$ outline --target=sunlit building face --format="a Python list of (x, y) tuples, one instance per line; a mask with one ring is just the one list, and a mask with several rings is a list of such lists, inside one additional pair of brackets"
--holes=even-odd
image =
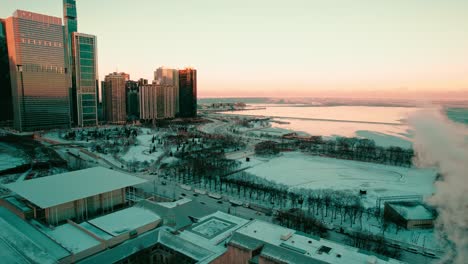
[(67, 76), (67, 65), (65, 60), (64, 29), (60, 18), (18, 10), (14, 15), (6, 20), (7, 41), (10, 60), (10, 69), (13, 98), (14, 124), (15, 128), (21, 131), (28, 131), (61, 127), (69, 127), (70, 120), (69, 94)]

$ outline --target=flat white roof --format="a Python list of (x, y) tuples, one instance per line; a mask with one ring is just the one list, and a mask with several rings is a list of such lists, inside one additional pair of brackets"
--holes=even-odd
[(100, 244), (100, 241), (97, 240), (83, 231), (76, 227), (68, 223), (61, 226), (56, 227), (56, 228), (45, 231), (50, 237), (65, 248), (71, 252), (75, 254), (79, 253), (85, 250)]
[(101, 167), (92, 168), (59, 174), (35, 179), (12, 183), (4, 186), (28, 200), (41, 208), (47, 208), (84, 198), (139, 184), (147, 181), (127, 174)]
[[(304, 252), (298, 254), (329, 263), (336, 263), (351, 264), (366, 263), (371, 259), (376, 258), (371, 255), (361, 253), (358, 248), (353, 247), (333, 242), (325, 239), (309, 237), (290, 229), (259, 220), (254, 220), (240, 228), (236, 232), (244, 235), (267, 243), (276, 246), (287, 249), (294, 253), (294, 249)], [(385, 260), (379, 259), (374, 263), (403, 263), (394, 259)], [(319, 253), (319, 250), (322, 246), (330, 248), (329, 253)], [(281, 237), (287, 235), (291, 234), (287, 240), (282, 240)]]
[(410, 220), (432, 220), (434, 219), (434, 215), (426, 208), (422, 205), (419, 204), (415, 205), (409, 205), (394, 203), (390, 204), (391, 208), (392, 207), (404, 217), (405, 219)]
[(138, 228), (157, 221), (161, 219), (161, 217), (155, 213), (147, 209), (142, 208), (138, 207), (132, 207), (125, 209), (88, 221), (90, 224), (102, 230), (111, 235), (116, 236), (126, 233)]

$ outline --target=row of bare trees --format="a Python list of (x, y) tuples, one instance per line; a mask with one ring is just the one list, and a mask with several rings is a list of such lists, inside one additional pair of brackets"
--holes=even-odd
[(281, 143), (277, 143), (269, 141), (269, 144), (264, 146), (269, 146), (272, 150), (276, 149), (285, 150), (298, 149), (302, 151), (316, 155), (324, 156), (342, 159), (354, 160), (392, 165), (410, 167), (412, 166), (412, 162), (414, 155), (413, 148), (406, 149), (396, 146), (385, 147), (381, 146), (377, 146), (373, 140), (351, 137), (352, 138), (340, 137), (329, 139), (324, 139), (319, 136), (314, 136), (306, 139), (285, 140)]

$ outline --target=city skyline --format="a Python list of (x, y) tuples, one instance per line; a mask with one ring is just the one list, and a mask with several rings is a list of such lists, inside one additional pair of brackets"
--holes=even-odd
[[(104, 2), (82, 0), (77, 3), (80, 31), (98, 36), (99, 62), (99, 79), (103, 80), (106, 73), (117, 71), (128, 72), (136, 78), (152, 79), (153, 72), (162, 65), (174, 68), (192, 66), (199, 69), (199, 97), (258, 96), (277, 97), (328, 96), (424, 98), (447, 97), (459, 98), (468, 94), (468, 52), (468, 19), (463, 12), (468, 6), (467, 1), (451, 0), (427, 5), (425, 1), (394, 1), (387, 3), (363, 0), (337, 4), (332, 1), (321, 3), (317, 1), (295, 1), (291, 4), (280, 1), (259, 1), (249, 6), (246, 0), (227, 3), (205, 0), (196, 3), (140, 1), (138, 7), (127, 1), (113, 1), (111, 8)], [(9, 17), (17, 8), (62, 18), (62, 0), (45, 0), (40, 2), (25, 0), (3, 3), (0, 13), (1, 18)], [(106, 19), (95, 22), (105, 14)]]

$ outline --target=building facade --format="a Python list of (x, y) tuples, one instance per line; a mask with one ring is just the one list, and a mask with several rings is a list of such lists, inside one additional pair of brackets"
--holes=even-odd
[(11, 86), (9, 64), (6, 34), (5, 25), (5, 21), (2, 19), (0, 19), (0, 104), (2, 107), (2, 111), (0, 111), (0, 124), (5, 125), (10, 125), (13, 120), (13, 112), (12, 101)]
[(196, 117), (197, 113), (197, 70), (190, 68), (186, 68), (179, 71), (179, 116), (185, 118), (192, 118)]
[(178, 114), (179, 112), (179, 71), (176, 69), (167, 68), (163, 67), (159, 67), (154, 73), (154, 81), (156, 84), (173, 86), (175, 88), (173, 89), (172, 89), (174, 104), (174, 115)]
[(126, 105), (127, 117), (132, 120), (140, 119), (139, 118), (139, 83), (135, 81), (127, 81), (126, 84)]
[(70, 127), (70, 112), (69, 89), (67, 74), (68, 70), (66, 62), (64, 43), (64, 29), (60, 18), (25, 11), (17, 10), (12, 17), (6, 19), (6, 31), (13, 102), (14, 126), (18, 131), (31, 131), (45, 129)]
[(81, 33), (74, 32), (72, 35), (72, 68), (73, 82), (72, 86), (74, 102), (73, 103), (74, 124), (81, 127), (86, 126), (96, 126), (98, 123), (98, 117), (97, 108), (98, 100), (97, 81), (98, 77), (97, 68), (97, 45), (95, 36)]
[(104, 104), (106, 120), (108, 123), (121, 124), (125, 124), (127, 119), (126, 116), (126, 95), (125, 91), (126, 75), (123, 73), (119, 73), (115, 72), (106, 76), (105, 78), (103, 90)]
[(176, 87), (168, 85), (148, 84), (150, 85), (146, 85), (140, 86), (140, 119), (148, 121), (153, 121), (157, 119), (161, 119), (174, 118), (175, 114), (174, 93), (173, 92)]

